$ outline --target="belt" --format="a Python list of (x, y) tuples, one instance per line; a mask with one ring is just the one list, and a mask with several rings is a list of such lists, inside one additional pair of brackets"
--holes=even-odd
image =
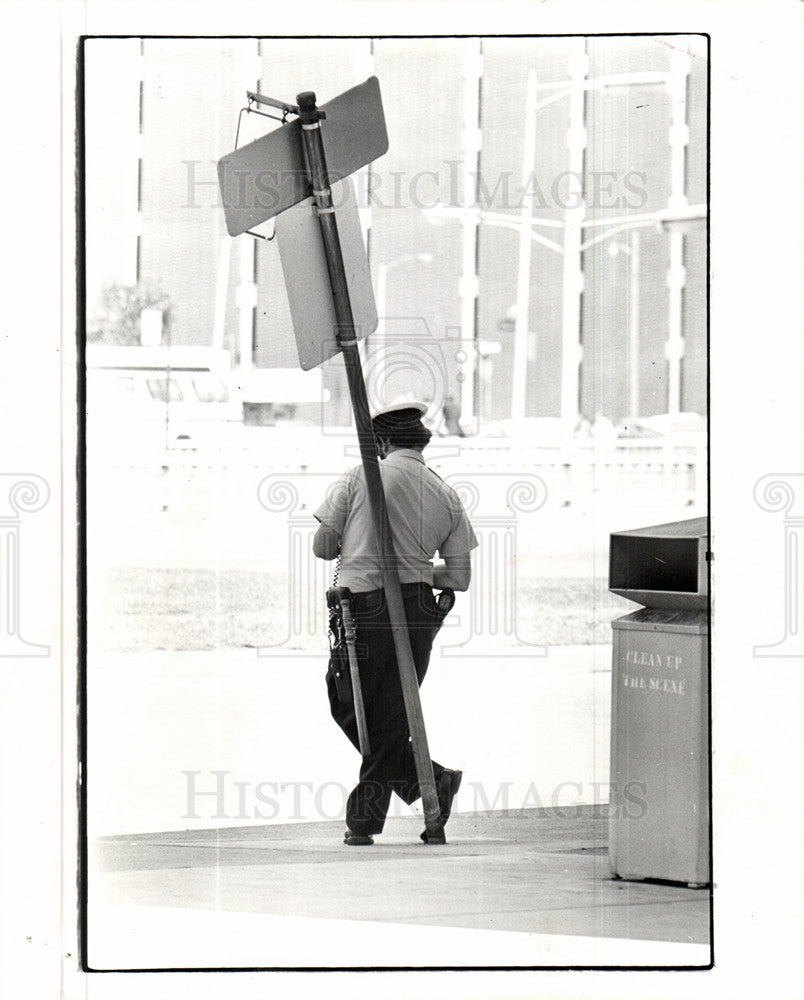
[[(368, 610), (380, 607), (384, 600), (384, 591), (382, 588), (371, 591), (354, 593), (352, 595), (352, 605), (355, 610)], [(415, 596), (420, 592), (422, 588), (432, 591), (432, 587), (428, 584), (423, 582), (405, 583), (401, 584), (401, 591), (403, 599), (407, 599)]]

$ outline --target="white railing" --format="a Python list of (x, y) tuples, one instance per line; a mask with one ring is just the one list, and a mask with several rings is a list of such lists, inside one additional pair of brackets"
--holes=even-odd
[[(586, 506), (601, 498), (660, 497), (700, 509), (705, 506), (707, 490), (707, 457), (705, 440), (676, 442), (670, 439), (623, 439), (605, 450), (587, 442), (554, 447), (512, 442), (506, 439), (466, 439), (447, 448), (437, 438), (426, 454), (429, 463), (445, 478), (459, 474), (466, 477), (497, 472), (504, 474), (528, 473), (538, 475), (546, 486), (546, 508)], [(256, 487), (267, 473), (289, 472), (301, 486), (303, 505), (320, 503), (321, 475), (336, 478), (344, 469), (356, 463), (348, 437), (296, 439), (292, 433), (278, 438), (267, 432), (247, 447), (176, 448), (169, 450), (120, 448), (95, 455), (90, 444), (88, 455), (88, 487), (114, 488), (114, 483), (125, 484), (132, 501), (175, 506), (186, 491), (186, 503), (194, 506), (198, 501), (197, 490), (211, 490), (253, 504)], [(304, 486), (309, 474), (309, 492)]]

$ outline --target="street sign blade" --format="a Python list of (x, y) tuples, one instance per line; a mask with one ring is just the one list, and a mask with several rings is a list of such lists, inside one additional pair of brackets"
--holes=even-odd
[(218, 177), (227, 229), (230, 236), (237, 236), (272, 218), (285, 209), (308, 196), (310, 187), (306, 175), (298, 130), (298, 123), (294, 122), (273, 131), (221, 158), (218, 163)]
[(327, 116), (321, 123), (321, 134), (330, 182), (344, 178), (387, 152), (389, 143), (378, 77), (373, 76), (361, 84), (343, 93), (321, 107)]
[[(295, 120), (226, 155), (218, 161), (218, 176), (227, 229), (230, 236), (237, 236), (274, 217), (310, 196), (310, 187), (303, 158), (300, 121)], [(330, 181), (342, 179), (385, 153), (388, 148), (388, 139), (378, 78), (372, 77), (320, 107), (327, 117), (320, 123)]]
[[(310, 371), (339, 352), (337, 337), (337, 321), (319, 221), (314, 210), (314, 201), (311, 197), (283, 212), (276, 220), (276, 236), (301, 368)], [(333, 201), (355, 330), (356, 339), (363, 339), (377, 328), (378, 319), (353, 182), (348, 177), (332, 186)]]

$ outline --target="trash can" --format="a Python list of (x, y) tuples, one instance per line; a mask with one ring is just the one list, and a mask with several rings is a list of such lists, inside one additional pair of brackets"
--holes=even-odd
[(623, 879), (663, 879), (702, 888), (710, 883), (709, 846), (709, 711), (708, 518), (699, 518), (611, 534), (609, 589), (644, 606), (612, 622), (613, 642), (609, 843), (610, 871)]

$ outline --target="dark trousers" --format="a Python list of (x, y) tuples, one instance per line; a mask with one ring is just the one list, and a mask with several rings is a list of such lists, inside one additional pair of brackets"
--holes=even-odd
[[(347, 800), (346, 820), (348, 828), (356, 834), (369, 835), (382, 833), (393, 791), (409, 805), (420, 797), (420, 793), (388, 613), (382, 592), (376, 592), (376, 606), (363, 607), (364, 597), (358, 594), (355, 609), (356, 645), (371, 753), (362, 759), (359, 781)], [(432, 588), (424, 585), (416, 588), (405, 586), (403, 592), (405, 613), (417, 677), (420, 686), (427, 671), (435, 630), (435, 605)], [(331, 714), (355, 747), (360, 749), (353, 705), (339, 702), (333, 678), (328, 674), (327, 683)], [(437, 782), (444, 768), (433, 760), (434, 777)]]

